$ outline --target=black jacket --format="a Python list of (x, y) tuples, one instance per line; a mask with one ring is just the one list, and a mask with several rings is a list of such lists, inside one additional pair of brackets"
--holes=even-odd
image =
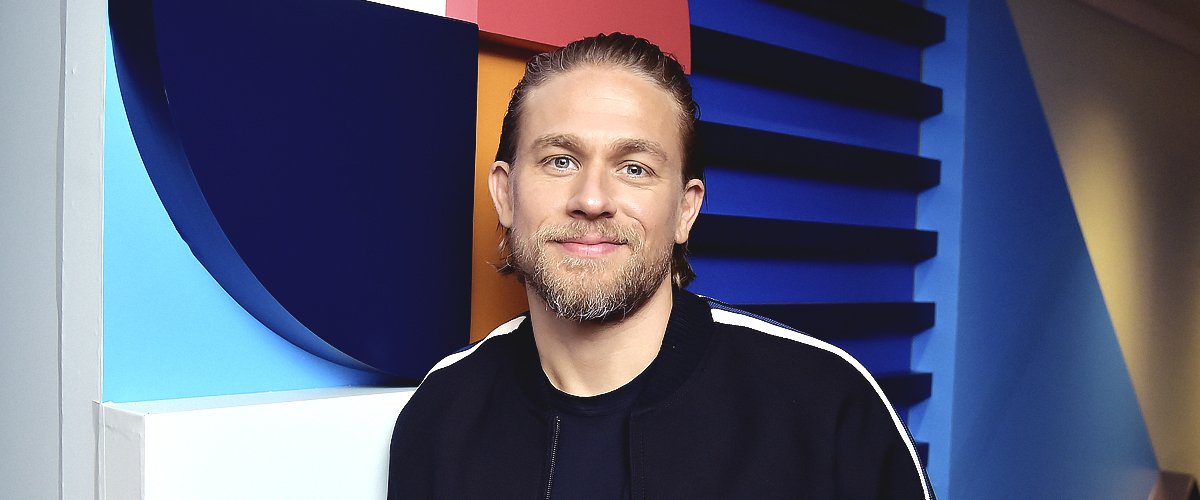
[[(931, 499), (933, 495), (907, 432), (875, 382), (861, 365), (843, 351), (793, 330), (678, 289), (660, 354), (651, 365), (629, 422), (631, 492), (634, 499), (768, 499), (772, 498)], [(497, 328), (488, 337), (436, 364), (400, 414), (392, 437), (389, 499), (523, 499), (548, 498), (556, 417), (546, 401), (546, 389), (528, 319), (524, 315)]]

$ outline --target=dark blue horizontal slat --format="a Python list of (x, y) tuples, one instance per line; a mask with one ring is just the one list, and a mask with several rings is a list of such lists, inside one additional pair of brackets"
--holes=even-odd
[(917, 204), (921, 191), (836, 182), (713, 163), (705, 165), (704, 178), (710, 187), (702, 212), (706, 213), (778, 219), (801, 220), (883, 227), (912, 228), (916, 226)]
[(878, 303), (813, 303), (791, 304), (737, 304), (738, 308), (773, 319), (824, 340), (860, 338), (880, 335), (915, 334), (934, 326), (935, 304), (930, 302), (882, 302)]
[(921, 47), (879, 35), (777, 2), (733, 0), (688, 0), (691, 24), (772, 44), (793, 49), (906, 78), (921, 79)]
[(855, 106), (801, 93), (764, 87), (752, 82), (723, 77), (719, 75), (696, 72), (690, 76), (695, 96), (701, 107), (701, 115), (705, 120), (757, 129), (909, 154), (918, 155), (921, 119)]
[(878, 376), (876, 379), (891, 404), (896, 407), (909, 407), (927, 399), (931, 396), (932, 374), (923, 372), (910, 372)]
[(774, 0), (774, 2), (860, 30), (919, 47), (926, 47), (944, 41), (946, 20), (943, 16), (920, 8), (897, 1), (861, 0)]
[(915, 81), (809, 54), (696, 26), (691, 27), (694, 72), (717, 75), (857, 106), (910, 117), (926, 118), (942, 111), (942, 89)]
[(922, 465), (927, 466), (928, 464), (929, 443), (923, 442), (914, 442), (917, 453)]
[(770, 257), (854, 261), (891, 261), (920, 262), (937, 254), (937, 233), (929, 231), (878, 227), (707, 214), (701, 214), (692, 230), (689, 241), (689, 250), (698, 255), (721, 255), (745, 257)]
[(822, 180), (864, 185), (920, 190), (936, 186), (940, 180), (940, 162), (933, 159), (823, 140), (765, 131), (731, 125), (702, 121), (698, 126), (701, 159), (709, 164), (718, 164), (750, 170), (766, 171)]
[(697, 274), (697, 278), (689, 287), (691, 291), (734, 303), (875, 302), (896, 302), (913, 300), (913, 264), (906, 262), (865, 262), (784, 258), (747, 258), (729, 255), (703, 255), (694, 253), (688, 258)]

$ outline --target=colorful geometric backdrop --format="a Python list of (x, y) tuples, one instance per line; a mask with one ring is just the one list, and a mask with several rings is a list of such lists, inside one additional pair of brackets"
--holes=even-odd
[(900, 2), (670, 0), (599, 2), (410, 1), (406, 8), (354, 0), (180, 2), (136, 0), (110, 3), (112, 37), (106, 114), (104, 400), (129, 401), (355, 384), (395, 384), (416, 382), (437, 359), (527, 308), (519, 284), (495, 273), (497, 225), (484, 178), (493, 159), (504, 107), (529, 55), (586, 35), (619, 30), (650, 37), (685, 63), (701, 108), (701, 139), (709, 195), (690, 241), (698, 277), (691, 289), (770, 316), (847, 349), (876, 375), (920, 442), (937, 492), (953, 498), (1127, 498), (1146, 494), (1158, 466), (1130, 375), (1098, 281), (1047, 121), (1006, 3), (996, 0)]

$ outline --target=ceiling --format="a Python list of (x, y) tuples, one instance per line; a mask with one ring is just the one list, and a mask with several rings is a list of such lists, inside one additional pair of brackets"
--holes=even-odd
[(1200, 30), (1200, 0), (1139, 0), (1143, 3), (1151, 6), (1172, 18), (1185, 23), (1189, 25), (1196, 30)]
[(1195, 54), (1200, 55), (1200, 0), (1075, 0), (1128, 23)]

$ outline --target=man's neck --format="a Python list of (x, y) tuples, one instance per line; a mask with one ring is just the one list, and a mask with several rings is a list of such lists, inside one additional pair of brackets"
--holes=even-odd
[(550, 382), (561, 391), (578, 396), (591, 396), (605, 393), (623, 386), (645, 370), (658, 354), (672, 310), (673, 298), (670, 280), (666, 279), (645, 304), (627, 318), (603, 323), (581, 322), (563, 318), (548, 309), (541, 297), (527, 288), (533, 332), (542, 368)]

